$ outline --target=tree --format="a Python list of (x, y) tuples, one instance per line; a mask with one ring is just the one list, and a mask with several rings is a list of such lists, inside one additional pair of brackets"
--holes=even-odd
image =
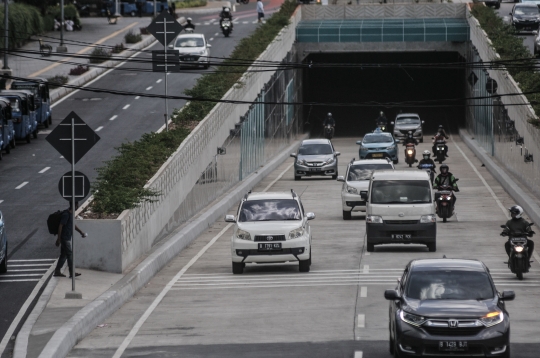
[[(55, 6), (60, 1), (56, 0), (15, 0), (15, 2), (19, 3), (23, 3), (29, 5), (37, 7), (40, 11), (42, 15), (46, 15), (46, 11), (49, 6)], [(67, 4), (73, 2), (70, 0), (65, 0), (65, 2), (66, 6)]]

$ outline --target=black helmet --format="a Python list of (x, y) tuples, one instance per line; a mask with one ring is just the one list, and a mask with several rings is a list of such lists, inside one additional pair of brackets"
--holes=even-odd
[(444, 164), (440, 166), (440, 170), (441, 174), (445, 175), (447, 174), (449, 170), (449, 166), (445, 164)]
[(523, 211), (522, 207), (521, 207), (517, 205), (510, 207), (508, 210), (510, 211), (512, 218), (520, 219), (521, 218), (524, 211)]

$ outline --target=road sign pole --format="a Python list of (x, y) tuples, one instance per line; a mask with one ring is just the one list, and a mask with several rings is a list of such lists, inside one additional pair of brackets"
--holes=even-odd
[(163, 22), (164, 26), (164, 37), (165, 41), (164, 48), (165, 70), (165, 102), (165, 123), (166, 131), (168, 131), (168, 100), (167, 95), (168, 97), (168, 83), (167, 76), (168, 66), (167, 48), (168, 44), (167, 39), (167, 20), (165, 17)]
[[(75, 160), (72, 160), (71, 166), (72, 172), (72, 203), (71, 201), (72, 207), (72, 252), (72, 268), (71, 272), (72, 276), (72, 292), (75, 292), (75, 243), (74, 245), (75, 239), (75, 214), (76, 210), (75, 203)], [(72, 116), (71, 123), (71, 134), (72, 132), (71, 140), (71, 144), (72, 154), (71, 158), (75, 158), (75, 120)]]

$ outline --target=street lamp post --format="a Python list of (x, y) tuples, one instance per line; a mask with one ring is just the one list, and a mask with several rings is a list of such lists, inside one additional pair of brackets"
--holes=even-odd
[(154, 18), (156, 18), (157, 14), (157, 5), (156, 0), (153, 0), (153, 6)]
[(120, 17), (121, 15), (119, 11), (119, 7), (118, 0), (115, 0), (115, 12), (114, 16), (116, 17)]
[(4, 53), (4, 59), (3, 70), (9, 70), (8, 61), (8, 45), (9, 47), (8, 35), (9, 31), (8, 30), (9, 24), (8, 17), (8, 13), (9, 9), (8, 0), (4, 0)]
[(57, 48), (57, 52), (61, 52), (63, 53), (67, 52), (67, 48), (64, 44), (64, 26), (65, 22), (64, 13), (64, 0), (61, 0), (60, 4), (61, 8), (61, 14), (60, 25), (61, 29), (60, 40), (60, 44)]

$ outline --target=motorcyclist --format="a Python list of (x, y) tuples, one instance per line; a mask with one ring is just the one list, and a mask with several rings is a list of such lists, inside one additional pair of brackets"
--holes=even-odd
[[(433, 184), (433, 189), (444, 190), (451, 190), (455, 192), (459, 192), (459, 189), (457, 185), (457, 180), (449, 170), (448, 165), (444, 164), (440, 166), (440, 174), (436, 178)], [(452, 195), (452, 203), (455, 207), (456, 200), (457, 200), (455, 195)], [(435, 199), (438, 200), (441, 194), (437, 192), (435, 194)]]
[(382, 125), (386, 127), (387, 125), (387, 119), (383, 111), (382, 110), (379, 114), (379, 116), (376, 120), (376, 124), (377, 126)]
[(230, 27), (232, 33), (233, 27), (233, 21), (232, 23), (233, 17), (229, 7), (225, 6), (224, 6), (220, 14), (220, 28), (222, 23), (225, 20), (230, 21)]
[(323, 126), (330, 125), (333, 127), (335, 127), (335, 121), (333, 117), (331, 112), (327, 112), (329, 113), (327, 115), (323, 122)]
[(421, 159), (418, 165), (419, 170), (420, 169), (428, 169), (431, 171), (430, 175), (431, 183), (433, 186), (434, 174), (435, 172), (436, 174), (436, 165), (434, 161), (430, 158), (431, 154), (429, 150), (425, 150), (423, 153), (423, 159)]
[(184, 25), (184, 29), (188, 29), (189, 28), (193, 30), (193, 31), (195, 30), (195, 26), (192, 22), (192, 18), (188, 17), (186, 20), (186, 25)]
[(413, 136), (413, 135), (412, 131), (409, 131), (406, 138), (403, 141), (403, 145), (405, 146), (410, 143), (415, 144), (413, 145), (418, 145), (419, 143)]
[(449, 138), (445, 131), (443, 126), (439, 124), (438, 130), (436, 134), (433, 138), (433, 145), (432, 150), (433, 152), (433, 156), (436, 157), (436, 151), (437, 141), (439, 140), (443, 140), (444, 142), (444, 153), (445, 157), (448, 157), (448, 147), (446, 144), (445, 140)]
[[(511, 219), (506, 222), (506, 225), (509, 230), (505, 229), (502, 231), (507, 234), (518, 234), (523, 233), (528, 236), (532, 236), (533, 232), (530, 227), (528, 222), (522, 216), (524, 211), (523, 211), (522, 207), (515, 205), (508, 209), (511, 215)], [(534, 243), (531, 239), (527, 239), (528, 257), (529, 261), (530, 261), (534, 251)], [(505, 244), (506, 253), (510, 256), (511, 246), (510, 239)]]

